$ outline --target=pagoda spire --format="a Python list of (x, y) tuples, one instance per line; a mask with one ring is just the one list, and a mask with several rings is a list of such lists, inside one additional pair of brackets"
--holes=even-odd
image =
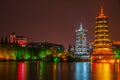
[(82, 21), (80, 24), (80, 29), (83, 29), (82, 25)]
[(98, 17), (96, 18), (106, 18), (106, 16), (104, 14), (103, 6), (101, 6), (100, 13)]
[(103, 6), (101, 6), (100, 15), (100, 16), (104, 16), (104, 13)]

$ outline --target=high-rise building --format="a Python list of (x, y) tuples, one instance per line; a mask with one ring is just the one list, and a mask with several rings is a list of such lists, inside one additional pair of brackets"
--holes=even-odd
[(90, 57), (89, 56), (85, 54), (88, 54), (87, 49), (87, 39), (86, 34), (87, 30), (82, 27), (82, 23), (80, 26), (80, 28), (75, 31), (76, 33), (76, 38), (75, 51), (75, 57), (82, 58), (82, 59)]
[(94, 48), (92, 54), (92, 58), (93, 60), (100, 59), (112, 59), (113, 57), (111, 46), (111, 41), (109, 37), (109, 36), (108, 21), (107, 16), (104, 15), (103, 7), (101, 7), (100, 14), (97, 18), (96, 16), (95, 30), (95, 34), (94, 45), (93, 44)]

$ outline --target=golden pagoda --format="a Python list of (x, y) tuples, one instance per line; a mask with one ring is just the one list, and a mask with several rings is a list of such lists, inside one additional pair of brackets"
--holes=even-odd
[(114, 58), (114, 54), (112, 53), (111, 44), (111, 39), (110, 41), (109, 36), (108, 23), (107, 16), (104, 15), (103, 7), (101, 7), (100, 14), (97, 18), (96, 16), (95, 30), (95, 34), (94, 38), (95, 36), (94, 42), (94, 46), (93, 44), (94, 49), (93, 47), (92, 58), (91, 56), (92, 61), (99, 60), (106, 60), (113, 59)]

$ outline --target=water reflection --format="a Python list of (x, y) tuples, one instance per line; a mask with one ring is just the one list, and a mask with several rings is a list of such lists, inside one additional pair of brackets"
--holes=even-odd
[(0, 80), (16, 80), (16, 78), (17, 76), (16, 77), (17, 71), (17, 64), (14, 62), (8, 63), (10, 62), (0, 62)]
[(75, 80), (81, 80), (79, 79), (84, 80), (91, 80), (90, 75), (90, 63), (88, 62), (80, 62), (82, 63), (78, 62), (77, 62), (75, 66), (76, 66), (75, 75)]
[(26, 80), (25, 76), (26, 78), (26, 72), (25, 74), (26, 70), (25, 64), (26, 66), (26, 64), (22, 62), (19, 62), (18, 65), (18, 80)]
[(93, 79), (91, 80), (116, 80), (115, 77), (115, 69), (114, 71), (115, 67), (114, 64), (108, 63), (92, 63), (92, 77)]
[(120, 63), (116, 63), (115, 66), (116, 77), (115, 75), (116, 79), (116, 80), (120, 80)]
[(40, 65), (39, 69), (40, 68), (39, 72), (40, 70), (40, 77), (39, 75), (40, 79), (40, 80), (44, 80), (44, 62), (41, 62)]
[(120, 80), (120, 63), (102, 63), (97, 63), (81, 62), (63, 62), (59, 63), (47, 62), (38, 62), (35, 61), (31, 62), (0, 62), (0, 80)]

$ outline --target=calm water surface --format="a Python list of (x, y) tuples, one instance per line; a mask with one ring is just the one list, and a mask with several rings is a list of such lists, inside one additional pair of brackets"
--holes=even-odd
[(41, 62), (37, 61), (39, 62), (0, 62), (0, 80), (120, 80), (120, 64), (118, 63), (97, 63), (81, 62), (65, 62), (59, 63), (45, 62)]

